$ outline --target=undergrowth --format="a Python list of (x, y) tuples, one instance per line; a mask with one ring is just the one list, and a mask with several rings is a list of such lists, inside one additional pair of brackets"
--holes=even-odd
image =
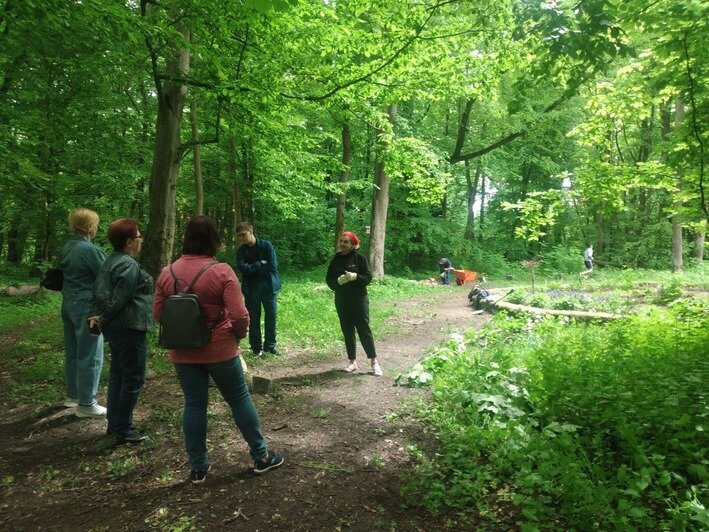
[(425, 375), (432, 375), (432, 396), (420, 412), (438, 438), (440, 448), (434, 457), (412, 448), (418, 469), (406, 478), (403, 491), (410, 504), (422, 504), (433, 511), (445, 505), (463, 510), (473, 507), (489, 519), (497, 519), (493, 508), (511, 504), (516, 508), (517, 524), (526, 529), (706, 529), (709, 525), (709, 465), (707, 432), (709, 365), (705, 350), (709, 342), (709, 308), (697, 303), (677, 302), (660, 311), (607, 324), (577, 324), (567, 319), (523, 320), (498, 315), (484, 330), (455, 337), (421, 365)]

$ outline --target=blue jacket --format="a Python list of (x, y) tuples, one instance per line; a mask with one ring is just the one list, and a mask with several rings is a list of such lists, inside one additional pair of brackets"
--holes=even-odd
[(152, 309), (154, 286), (152, 277), (140, 267), (139, 263), (130, 255), (123, 251), (116, 251), (108, 258), (99, 272), (94, 287), (93, 315), (99, 315), (99, 322), (102, 329), (108, 324), (112, 327), (140, 330), (148, 330), (153, 326)]
[[(269, 240), (262, 239), (257, 237), (254, 246), (242, 245), (237, 249), (236, 256), (236, 264), (238, 269), (242, 275), (242, 291), (244, 296), (248, 296), (252, 290), (267, 288), (274, 294), (278, 292), (281, 288), (281, 283), (278, 271), (278, 263), (274, 247)], [(262, 260), (267, 260), (266, 264), (261, 263)]]
[(94, 283), (99, 270), (106, 260), (106, 255), (102, 249), (83, 237), (76, 235), (72, 235), (60, 252), (59, 263), (63, 273), (63, 281), (62, 294), (64, 298), (91, 300)]

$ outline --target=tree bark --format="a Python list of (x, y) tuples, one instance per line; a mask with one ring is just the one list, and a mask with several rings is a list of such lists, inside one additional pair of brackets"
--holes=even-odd
[(485, 209), (486, 187), (486, 180), (485, 175), (481, 173), (481, 187), (480, 189), (481, 201), (479, 219), (479, 227), (478, 242), (483, 243), (484, 236), (483, 238), (485, 219)]
[(603, 254), (605, 249), (606, 242), (605, 241), (605, 234), (606, 230), (605, 223), (605, 214), (606, 201), (602, 200), (600, 208), (597, 217), (597, 223), (598, 241), (596, 245), (596, 250), (598, 254)]
[[(683, 267), (683, 258), (682, 253), (683, 249), (682, 234), (682, 217), (681, 212), (683, 205), (682, 199), (678, 199), (673, 203), (672, 230), (671, 255), (672, 271), (681, 271)], [(677, 96), (675, 104), (675, 130), (681, 129), (684, 116), (684, 102), (681, 96)], [(680, 197), (683, 187), (683, 178), (682, 171), (678, 169), (676, 194)]]
[(194, 165), (195, 193), (196, 193), (195, 210), (195, 215), (202, 215), (204, 212), (204, 198), (202, 174), (201, 163), (201, 150), (199, 142), (199, 133), (197, 119), (197, 111), (195, 99), (193, 97), (190, 103), (190, 117), (192, 133)]
[(466, 226), (464, 236), (466, 240), (474, 240), (474, 224), (475, 218), (474, 209), (479, 181), (482, 172), (480, 164), (477, 164), (474, 181), (471, 180), (469, 164), (468, 160), (464, 161), (467, 187), (467, 215)]
[(705, 241), (707, 224), (707, 220), (705, 218), (700, 224), (700, 226), (695, 238), (695, 257), (699, 262), (703, 261)]
[(27, 235), (26, 231), (22, 230), (21, 227), (22, 218), (20, 214), (16, 214), (13, 218), (9, 229), (7, 233), (7, 244), (8, 248), (7, 257), (7, 262), (12, 264), (19, 265), (21, 262), (24, 251)]
[[(153, 276), (157, 276), (163, 266), (171, 260), (175, 229), (175, 197), (176, 183), (180, 165), (180, 136), (187, 86), (176, 81), (159, 82), (156, 74), (157, 108), (156, 131), (149, 191), (149, 223), (146, 233), (142, 262), (146, 270)], [(174, 48), (170, 57), (168, 57), (167, 78), (180, 79), (185, 78), (189, 70), (190, 58), (189, 50)], [(183, 28), (182, 32), (187, 42), (189, 39), (189, 30)]]
[(232, 185), (233, 220), (233, 226), (232, 235), (235, 237), (237, 231), (237, 227), (243, 220), (241, 202), (241, 189), (236, 169), (237, 161), (236, 139), (232, 136), (229, 139), (229, 168), (228, 166), (229, 175)]
[[(382, 146), (376, 157), (374, 169), (374, 189), (372, 201), (371, 226), (369, 254), (369, 260), (371, 272), (374, 278), (384, 278), (384, 261), (385, 239), (389, 197), (389, 180), (383, 159), (384, 143), (384, 131), (380, 129), (377, 136), (378, 141)], [(387, 107), (387, 113), (391, 124), (395, 124), (396, 114), (396, 105)]]
[(337, 198), (335, 232), (335, 247), (336, 249), (338, 236), (344, 231), (345, 221), (346, 199), (346, 192), (345, 185), (348, 181), (349, 177), (352, 154), (352, 140), (348, 122), (344, 121), (342, 128), (342, 169), (341, 167), (339, 182), (342, 186), (341, 191)]

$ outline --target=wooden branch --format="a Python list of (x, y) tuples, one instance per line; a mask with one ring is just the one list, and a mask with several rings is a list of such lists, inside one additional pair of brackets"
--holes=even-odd
[[(534, 126), (536, 121), (533, 120), (523, 128), (504, 137), (483, 148), (463, 154), (454, 150), (448, 161), (452, 164), (479, 157), (513, 141), (514, 140), (527, 134)], [(574, 82), (553, 102), (544, 109), (541, 114), (545, 114), (554, 110), (560, 105), (574, 95), (580, 86), (593, 76), (598, 70), (598, 68), (594, 68), (580, 79)], [(458, 138), (456, 142), (456, 150), (460, 144), (461, 150), (465, 139)], [(467, 123), (464, 131), (467, 131)]]
[(215, 128), (215, 134), (213, 138), (206, 140), (202, 139), (195, 141), (190, 141), (183, 143), (181, 143), (178, 149), (178, 159), (182, 159), (188, 152), (190, 148), (196, 145), (217, 144), (220, 139), (220, 133), (221, 111), (222, 106), (221, 102), (221, 98), (217, 98), (217, 114)]
[(236, 75), (236, 79), (239, 79), (242, 65), (243, 58), (248, 44), (249, 31), (249, 27), (247, 24), (245, 35), (243, 42), (242, 48), (240, 51), (238, 60), (237, 64)]
[[(163, 74), (157, 74), (158, 79), (184, 85), (198, 87), (202, 88), (213, 89), (217, 88), (215, 84), (201, 81), (189, 77), (181, 76), (174, 76)], [(235, 87), (226, 87), (232, 89)]]
[(456, 160), (460, 157), (468, 128), (470, 112), (476, 100), (470, 97), (467, 101), (459, 122), (455, 147), (453, 153), (450, 157), (451, 161)]
[(431, 8), (429, 15), (426, 19), (416, 31), (414, 35), (403, 44), (399, 49), (380, 65), (369, 72), (363, 75), (348, 81), (340, 85), (321, 95), (294, 95), (281, 92), (280, 95), (289, 99), (296, 99), (306, 101), (322, 101), (327, 99), (344, 89), (361, 82), (367, 80), (388, 66), (406, 50), (419, 36), (433, 16), (437, 8), (451, 2), (443, 2)]

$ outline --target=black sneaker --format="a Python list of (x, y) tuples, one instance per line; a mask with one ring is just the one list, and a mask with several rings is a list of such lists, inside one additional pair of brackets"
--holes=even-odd
[(272, 451), (268, 451), (266, 458), (255, 460), (255, 464), (253, 469), (254, 473), (258, 474), (262, 474), (272, 469), (280, 467), (284, 462), (284, 458), (280, 455)]
[(136, 444), (148, 439), (148, 435), (133, 429), (131, 429), (123, 435), (115, 435), (115, 441), (117, 445), (126, 444)]
[(202, 483), (205, 481), (207, 474), (211, 468), (211, 464), (205, 469), (192, 469), (190, 474), (189, 481), (194, 484)]
[(263, 353), (272, 355), (277, 356), (281, 356), (281, 353), (274, 348), (275, 349), (264, 350)]

